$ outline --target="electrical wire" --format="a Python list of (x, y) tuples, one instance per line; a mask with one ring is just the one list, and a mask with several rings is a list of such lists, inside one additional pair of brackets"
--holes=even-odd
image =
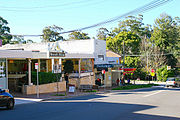
[[(153, 1), (145, 5), (143, 5), (143, 6), (129, 12), (124, 14), (110, 19), (96, 24), (81, 28), (67, 31), (61, 32), (59, 33), (61, 34), (70, 33), (76, 31), (80, 31), (92, 28), (103, 25), (105, 24), (114, 22), (127, 16), (136, 14), (141, 13), (143, 13), (149, 10), (151, 10), (157, 7), (159, 7), (159, 6), (171, 1), (174, 1), (172, 0), (153, 0)], [(17, 35), (15, 36), (20, 36), (33, 37), (44, 36), (42, 35)]]
[[(35, 11), (38, 12), (46, 12), (50, 10), (51, 9), (46, 9), (48, 8), (52, 8), (54, 10), (66, 10), (62, 7), (65, 7), (73, 5), (82, 5), (87, 7), (88, 6), (93, 5), (97, 5), (99, 3), (103, 3), (104, 1), (108, 1), (106, 0), (101, 0), (99, 1), (92, 1), (94, 2), (90, 1), (81, 1), (77, 2), (67, 3), (56, 5), (45, 6), (37, 7), (31, 7), (27, 8), (21, 7), (22, 8), (14, 7), (6, 7), (0, 6), (0, 10), (4, 11), (17, 12), (32, 12), (34, 10), (40, 9), (42, 10)], [(70, 7), (71, 9), (74, 8), (80, 8), (80, 6), (73, 6), (75, 7)], [(44, 10), (41, 9), (45, 8)]]
[(68, 3), (60, 4), (52, 5), (44, 6), (30, 7), (11, 7), (13, 6), (10, 7), (0, 6), (0, 8), (8, 8), (9, 9), (10, 8), (22, 10), (34, 9), (45, 8), (50, 8), (54, 7), (52, 8), (57, 7), (62, 7), (72, 5), (84, 3), (86, 3), (90, 1), (82, 0), (80, 1), (79, 1)]

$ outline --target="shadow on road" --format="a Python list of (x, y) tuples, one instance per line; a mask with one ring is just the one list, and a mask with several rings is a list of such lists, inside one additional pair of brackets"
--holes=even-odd
[[(73, 120), (71, 119), (78, 120), (179, 120), (180, 118), (172, 117), (161, 116), (155, 115), (151, 115), (135, 113), (135, 112), (156, 108), (156, 106), (144, 105), (135, 104), (115, 103), (109, 103), (101, 101), (102, 102), (65, 102), (62, 100), (55, 100), (57, 101), (41, 102), (42, 103), (25, 104), (20, 106), (16, 106), (14, 110), (8, 110), (0, 109), (0, 115), (2, 120), (13, 120), (11, 119), (18, 120), (41, 120), (39, 119), (46, 120)], [(101, 98), (105, 96), (94, 95), (90, 95), (92, 96), (83, 96), (75, 98), (69, 99), (67, 100), (86, 100), (94, 98)]]

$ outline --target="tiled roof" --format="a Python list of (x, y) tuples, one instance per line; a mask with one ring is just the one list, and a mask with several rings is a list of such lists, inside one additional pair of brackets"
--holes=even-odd
[(106, 56), (109, 57), (122, 57), (120, 55), (110, 50), (106, 50)]

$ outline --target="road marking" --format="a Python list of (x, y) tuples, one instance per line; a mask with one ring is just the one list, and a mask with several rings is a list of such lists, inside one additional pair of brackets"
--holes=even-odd
[(154, 93), (143, 96), (144, 97), (148, 97), (159, 93), (165, 90), (159, 90), (161, 91), (154, 92)]

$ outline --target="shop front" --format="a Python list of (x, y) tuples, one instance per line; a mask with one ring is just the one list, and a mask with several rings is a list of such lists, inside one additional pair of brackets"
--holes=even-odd
[(8, 87), (11, 92), (21, 92), (22, 90), (22, 86), (26, 84), (28, 84), (28, 60), (24, 59), (9, 59), (7, 60), (8, 64)]
[(66, 66), (64, 66), (66, 62), (67, 61), (71, 60), (73, 63), (73, 69), (71, 73), (69, 73), (69, 84), (73, 84), (74, 85), (78, 88), (81, 85), (95, 85), (94, 74), (94, 59), (92, 58), (81, 58), (77, 59), (64, 59), (62, 65), (62, 71), (65, 72), (67, 71), (63, 68)]
[(19, 88), (18, 87), (19, 85), (27, 82), (28, 81), (26, 77), (28, 73), (28, 59), (32, 57), (32, 56), (31, 52), (19, 50), (0, 50), (0, 88), (3, 89), (7, 89), (11, 91), (18, 91)]

